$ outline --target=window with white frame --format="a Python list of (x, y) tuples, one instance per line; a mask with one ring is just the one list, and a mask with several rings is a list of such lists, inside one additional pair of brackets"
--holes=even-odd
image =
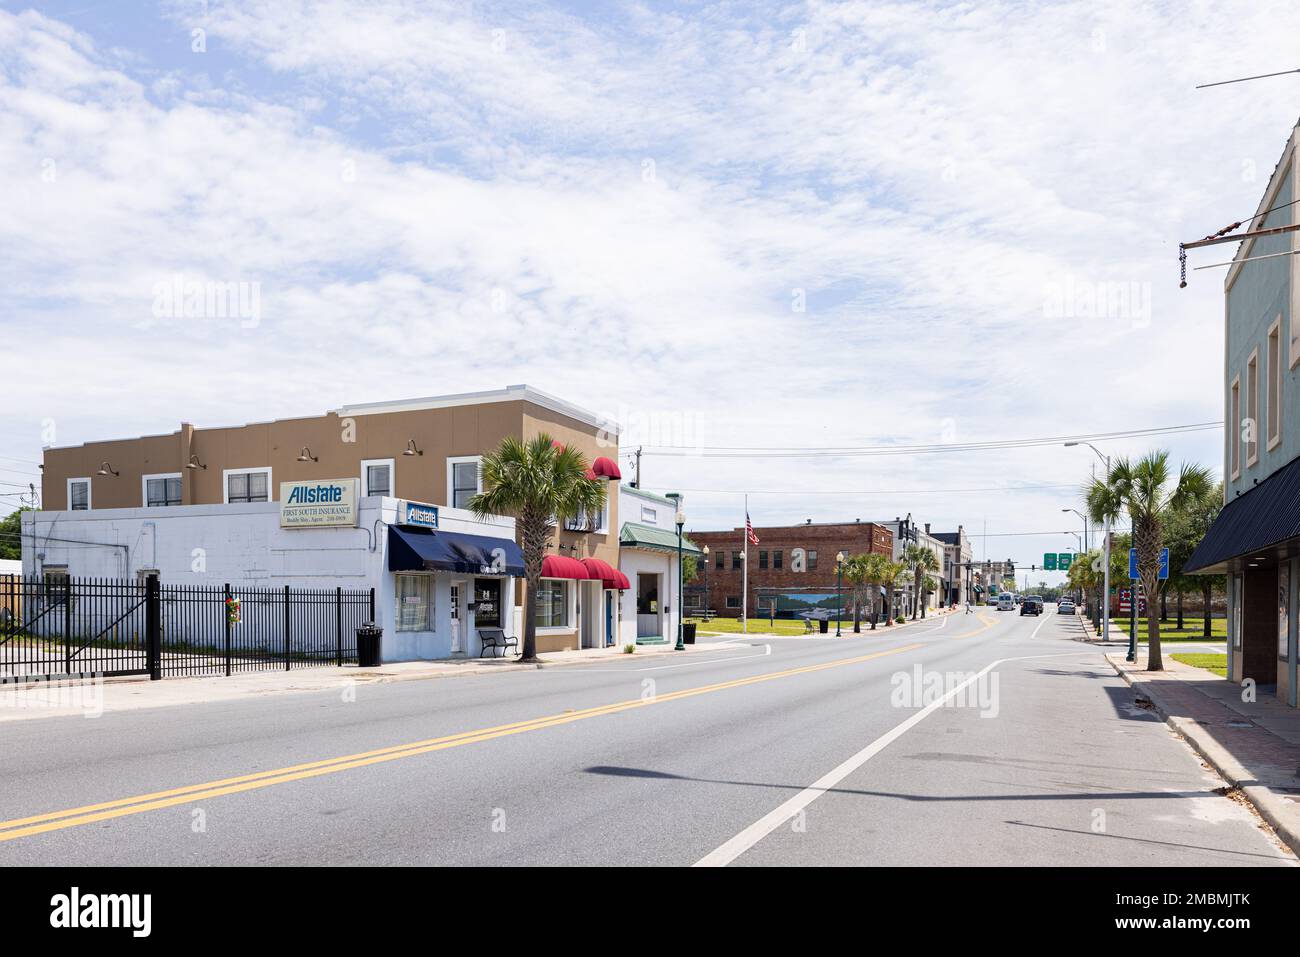
[(641, 520), (643, 524), (653, 525), (657, 525), (657, 510), (650, 506), (641, 506)]
[(607, 528), (607, 504), (602, 506), (598, 512), (589, 515), (585, 509), (580, 509), (577, 515), (565, 521), (565, 528), (571, 531), (605, 532)]
[(67, 490), (68, 510), (91, 510), (91, 480), (87, 478), (68, 479)]
[(426, 631), (435, 631), (434, 618), (435, 578), (429, 575), (397, 574), (395, 578), (396, 611), (395, 616), (397, 632)]
[(389, 459), (362, 460), (362, 496), (394, 496), (394, 459)]
[(1230, 447), (1230, 478), (1235, 479), (1240, 475), (1242, 435), (1240, 389), (1240, 377), (1238, 376), (1232, 382), (1230, 389), (1230, 413), (1228, 421), (1227, 437)]
[(560, 579), (541, 579), (535, 595), (536, 627), (541, 628), (557, 628), (569, 626), (569, 581)]
[(145, 507), (158, 507), (179, 506), (182, 502), (182, 477), (178, 474), (147, 475), (143, 477), (143, 499)]
[(248, 469), (226, 472), (226, 503), (269, 502), (270, 479), (271, 475), (270, 469)]
[(1247, 448), (1246, 463), (1248, 467), (1253, 466), (1258, 459), (1259, 401), (1258, 350), (1254, 350), (1248, 360), (1246, 382), (1247, 422), (1246, 444)]
[(448, 458), (448, 503), (452, 508), (468, 508), (469, 500), (481, 491), (480, 456)]
[(730, 609), (740, 608), (740, 600), (739, 596), (726, 596), (726, 607)]
[(1267, 433), (1267, 447), (1270, 451), (1281, 442), (1282, 389), (1281, 315), (1268, 331), (1266, 356), (1267, 368), (1267, 407), (1266, 411)]

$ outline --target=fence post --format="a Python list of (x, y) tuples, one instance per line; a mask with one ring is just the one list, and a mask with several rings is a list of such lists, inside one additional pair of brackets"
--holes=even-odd
[(371, 587), (369, 593), (369, 620), (371, 624), (375, 624), (375, 591), (374, 587)]
[(161, 628), (160, 583), (156, 576), (150, 575), (145, 578), (147, 653), (148, 664), (151, 680), (160, 680), (162, 676), (161, 663)]
[(284, 585), (284, 604), (285, 608), (284, 617), (284, 639), (285, 671), (290, 670), (290, 585)]
[(227, 582), (224, 587), (224, 600), (222, 604), (222, 611), (225, 624), (225, 639), (224, 646), (225, 668), (225, 674), (228, 678), (232, 673), (231, 650), (232, 627), (229, 604), (233, 596), (231, 587)]
[(65, 656), (65, 674), (72, 674), (72, 625), (71, 600), (74, 587), (74, 578), (65, 578), (64, 603), (64, 634)]
[(336, 666), (341, 667), (343, 663), (342, 639), (342, 590), (341, 586), (336, 586)]

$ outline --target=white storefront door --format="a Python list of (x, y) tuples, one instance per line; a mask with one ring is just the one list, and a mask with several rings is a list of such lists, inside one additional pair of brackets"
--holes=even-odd
[(458, 580), (451, 583), (450, 589), (451, 644), (450, 651), (453, 655), (465, 653), (465, 638), (463, 631), (465, 622), (462, 603), (467, 584), (463, 581)]

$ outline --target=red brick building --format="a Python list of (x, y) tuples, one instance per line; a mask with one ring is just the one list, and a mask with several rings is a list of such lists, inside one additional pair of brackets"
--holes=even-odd
[[(837, 605), (836, 553), (851, 555), (871, 553), (892, 555), (893, 539), (890, 529), (874, 523), (857, 521), (841, 523), (807, 523), (793, 526), (756, 528), (759, 545), (748, 545), (748, 617), (768, 617), (775, 602), (777, 617), (791, 618), (816, 608), (833, 612)], [(689, 537), (698, 548), (708, 547), (707, 560), (701, 560), (697, 577), (685, 593), (688, 609), (708, 607), (725, 617), (741, 617), (742, 597), (744, 527), (726, 531), (690, 531)]]

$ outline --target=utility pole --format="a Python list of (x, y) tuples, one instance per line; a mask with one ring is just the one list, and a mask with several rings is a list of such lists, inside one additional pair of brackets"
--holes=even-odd
[(635, 452), (635, 480), (630, 484), (636, 488), (643, 488), (641, 481), (642, 474), (641, 469), (642, 447), (639, 445)]

